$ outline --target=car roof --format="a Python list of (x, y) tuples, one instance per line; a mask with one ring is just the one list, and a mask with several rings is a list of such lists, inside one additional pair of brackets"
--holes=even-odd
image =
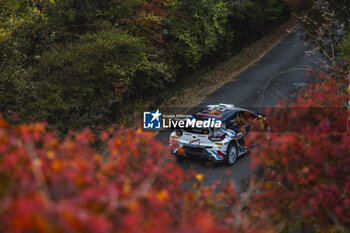
[(229, 118), (235, 114), (236, 112), (243, 111), (247, 111), (251, 112), (251, 111), (241, 108), (235, 107), (234, 105), (221, 104), (217, 105), (209, 105), (203, 108), (199, 111), (194, 114), (192, 116), (198, 120), (205, 120), (214, 118), (215, 119), (224, 122)]

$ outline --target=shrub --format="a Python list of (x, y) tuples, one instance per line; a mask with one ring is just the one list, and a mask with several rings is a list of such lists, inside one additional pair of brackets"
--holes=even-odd
[[(271, 128), (275, 132), (271, 134), (271, 143), (265, 143), (252, 152), (254, 164), (262, 164), (266, 169), (263, 179), (264, 184), (252, 205), (264, 212), (267, 211), (272, 219), (283, 228), (294, 226), (301, 229), (314, 229), (324, 232), (345, 232), (350, 226), (348, 215), (350, 208), (350, 169), (349, 150), (350, 136), (347, 119), (349, 112), (345, 107), (349, 96), (345, 89), (348, 84), (344, 79), (331, 79), (318, 84), (308, 87), (297, 102), (284, 111), (278, 113), (271, 111), (270, 114), (283, 117), (271, 117)], [(288, 126), (292, 126), (292, 130), (287, 133), (284, 129)]]
[[(240, 214), (233, 215), (239, 208), (229, 208), (238, 204), (236, 195), (231, 184), (201, 187), (200, 182), (204, 176), (190, 171), (184, 172), (170, 157), (167, 147), (156, 141), (151, 134), (123, 128), (102, 133), (100, 137), (95, 137), (91, 131), (86, 129), (80, 133), (70, 133), (61, 142), (44, 124), (38, 123), (10, 127), (6, 121), (0, 118), (0, 215), (0, 223), (4, 232), (219, 232), (232, 232), (235, 228), (239, 231), (256, 232), (255, 225), (248, 224)], [(107, 146), (103, 156), (92, 147), (98, 143)], [(258, 227), (263, 229), (264, 223)], [(186, 181), (186, 187), (182, 184)]]

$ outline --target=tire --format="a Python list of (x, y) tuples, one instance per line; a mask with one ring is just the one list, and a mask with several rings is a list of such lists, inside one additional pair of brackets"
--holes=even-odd
[(185, 155), (179, 154), (173, 151), (175, 150), (171, 149), (170, 151), (171, 155), (173, 155), (176, 159), (177, 161), (181, 161), (185, 159), (187, 157)]
[(171, 156), (172, 154), (174, 158), (175, 157), (176, 162), (179, 164), (183, 164), (186, 159), (186, 156), (176, 153), (175, 154), (173, 149), (170, 150)]
[(231, 165), (232, 165), (237, 161), (238, 157), (238, 151), (236, 146), (232, 143), (231, 143), (228, 148), (227, 151), (225, 159), (226, 164), (230, 166)]

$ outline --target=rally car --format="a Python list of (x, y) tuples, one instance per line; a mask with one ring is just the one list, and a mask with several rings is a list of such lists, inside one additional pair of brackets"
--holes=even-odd
[(251, 127), (250, 122), (257, 120), (261, 120), (265, 117), (258, 113), (246, 109), (235, 107), (234, 105), (226, 104), (219, 104), (217, 105), (209, 105), (192, 115), (190, 118), (203, 121), (214, 118), (217, 121), (221, 121), (221, 127), (181, 128), (177, 128), (170, 134), (170, 145), (172, 154), (179, 156), (183, 156), (194, 155), (202, 158), (206, 158), (218, 162), (224, 162), (229, 165), (231, 165), (235, 163), (238, 157), (246, 153), (250, 146), (247, 145), (246, 137)]

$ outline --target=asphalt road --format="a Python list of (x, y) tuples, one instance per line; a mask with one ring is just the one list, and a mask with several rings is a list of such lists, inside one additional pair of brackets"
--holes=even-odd
[[(308, 57), (305, 52), (310, 50), (310, 46), (306, 45), (299, 37), (298, 32), (292, 32), (283, 39), (261, 59), (253, 65), (238, 75), (232, 78), (232, 80), (206, 97), (199, 105), (195, 107), (196, 109), (209, 104), (217, 104), (221, 103), (232, 104), (236, 106), (254, 110), (262, 109), (269, 106), (275, 106), (280, 99), (289, 101), (293, 101), (293, 96), (298, 90), (302, 86), (309, 83), (315, 82), (312, 77), (306, 75), (306, 71), (312, 67), (318, 67), (317, 60), (322, 57), (319, 53)], [(250, 169), (249, 164), (251, 160), (249, 153), (240, 157), (233, 166), (228, 166), (224, 164), (215, 164), (204, 160), (194, 159), (185, 159), (177, 161), (184, 170), (192, 169), (199, 173), (204, 174), (203, 185), (209, 185), (216, 181), (226, 182), (229, 181), (233, 182), (237, 191), (242, 193), (247, 187), (247, 181), (251, 175), (258, 171)], [(157, 139), (167, 143), (170, 135), (170, 131), (163, 131), (158, 134)], [(195, 111), (191, 109), (190, 113)]]

